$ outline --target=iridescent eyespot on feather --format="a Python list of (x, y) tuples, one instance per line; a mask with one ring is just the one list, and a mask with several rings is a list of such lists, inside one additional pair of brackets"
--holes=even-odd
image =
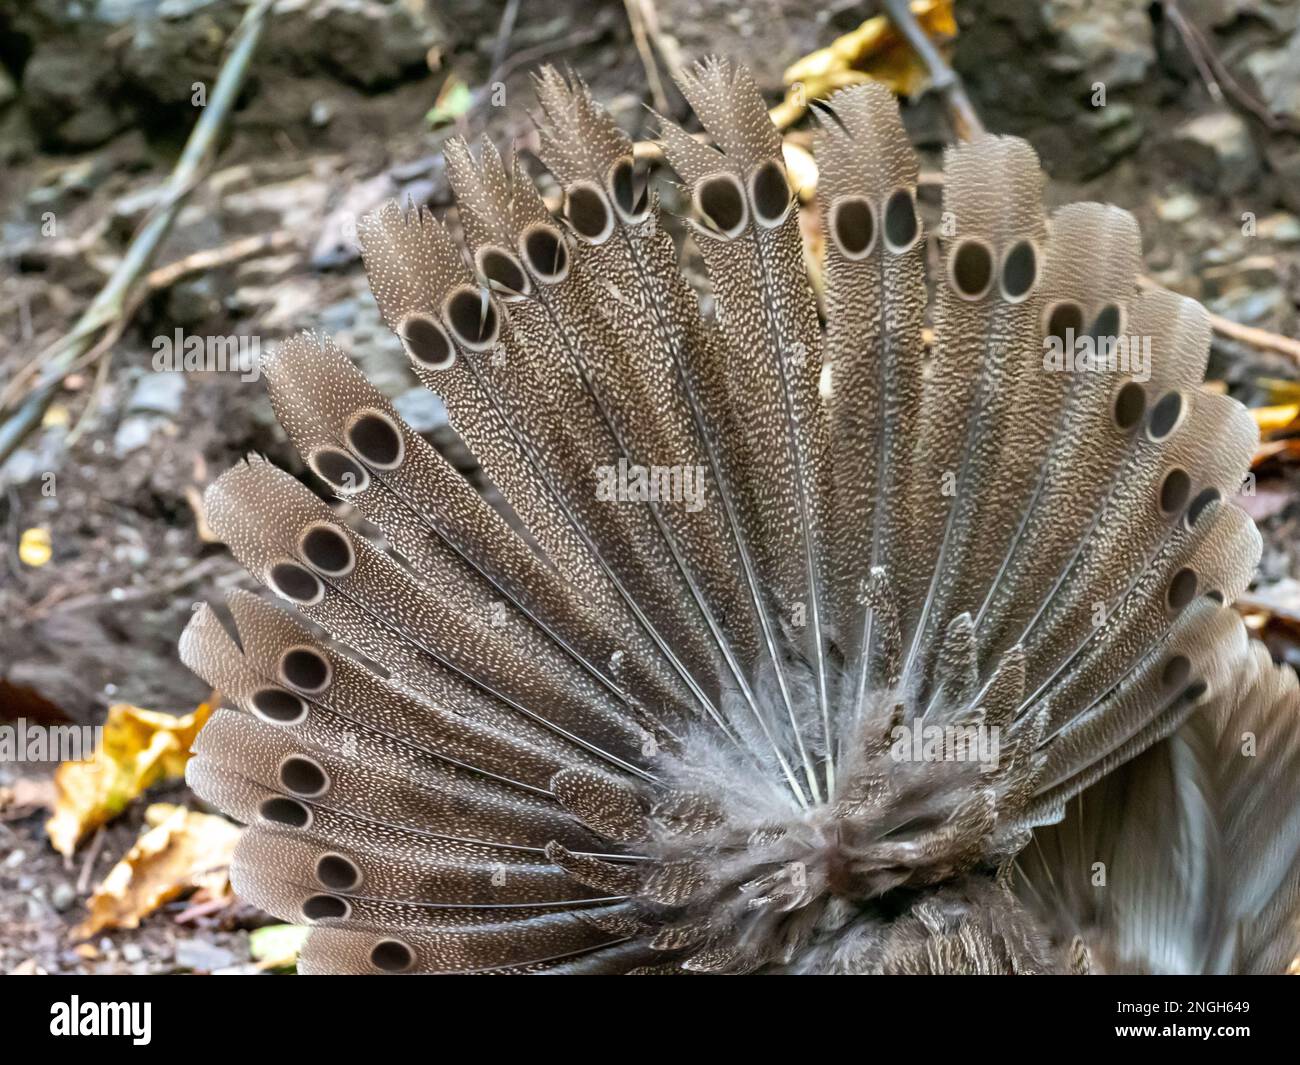
[(513, 253), (495, 246), (485, 246), (477, 251), (476, 260), (480, 272), (492, 289), (508, 301), (520, 299), (528, 295), (531, 290), (531, 285), (522, 264)]
[(333, 895), (321, 893), (307, 897), (301, 907), (301, 917), (308, 922), (314, 922), (326, 919), (347, 919), (351, 913), (351, 905), (344, 899)]
[(1166, 602), (1170, 611), (1174, 613), (1181, 612), (1196, 596), (1198, 585), (1197, 575), (1191, 568), (1183, 567), (1172, 578), (1166, 591)]
[(300, 691), (316, 694), (327, 689), (332, 681), (332, 667), (324, 655), (312, 647), (305, 645), (291, 648), (281, 654), (278, 666), (279, 677), (287, 684)]
[(588, 182), (579, 182), (567, 187), (565, 194), (564, 213), (571, 227), (583, 239), (592, 244), (601, 244), (611, 236), (614, 225), (614, 218), (605, 195), (595, 184)]
[(1004, 254), (999, 274), (999, 285), (1002, 298), (1008, 302), (1015, 303), (1023, 301), (1030, 295), (1037, 283), (1038, 277), (1038, 253), (1032, 242), (1023, 240), (1016, 243)]
[(471, 351), (484, 351), (493, 347), (497, 340), (499, 324), (496, 308), (487, 290), (468, 286), (463, 286), (454, 290), (446, 299), (443, 306), (443, 318), (455, 340), (463, 347)]
[(429, 315), (413, 314), (403, 319), (397, 328), (396, 332), (408, 357), (421, 366), (436, 370), (447, 369), (455, 363), (456, 350), (443, 326)]
[(836, 249), (848, 260), (861, 260), (869, 256), (875, 245), (877, 234), (875, 210), (867, 199), (860, 197), (847, 197), (837, 200), (831, 209), (829, 230)]
[(544, 283), (557, 283), (567, 276), (569, 269), (569, 252), (563, 234), (552, 226), (540, 224), (529, 227), (521, 234), (519, 244), (522, 259), (534, 276)]
[(609, 192), (615, 209), (621, 219), (628, 224), (637, 224), (645, 218), (649, 209), (648, 191), (643, 185), (639, 190), (633, 156), (625, 156), (613, 162), (608, 175)]
[(1154, 442), (1159, 442), (1169, 437), (1181, 423), (1185, 406), (1181, 394), (1174, 389), (1163, 395), (1152, 408), (1148, 421), (1147, 432), (1150, 439)]
[(1161, 687), (1167, 693), (1183, 688), (1186, 684), (1191, 674), (1191, 662), (1185, 655), (1175, 654), (1166, 661), (1161, 674)]
[(333, 526), (323, 523), (308, 527), (299, 538), (298, 549), (304, 559), (317, 571), (333, 577), (342, 577), (348, 575), (355, 568), (356, 560), (355, 552), (350, 539)]
[(269, 587), (279, 596), (298, 605), (309, 606), (319, 603), (324, 598), (324, 586), (317, 576), (299, 563), (287, 560), (273, 564), (269, 569), (266, 580)]
[(327, 852), (318, 859), (315, 868), (316, 879), (320, 885), (330, 890), (348, 892), (355, 891), (362, 883), (362, 872), (353, 860), (336, 852)]
[(1100, 309), (1089, 330), (1089, 335), (1096, 340), (1117, 340), (1122, 334), (1125, 316), (1123, 308), (1119, 305), (1114, 303), (1108, 303)]
[(1191, 484), (1190, 478), (1184, 470), (1174, 467), (1168, 471), (1161, 483), (1158, 499), (1159, 509), (1163, 515), (1168, 516), (1183, 510), (1190, 496)]
[(969, 301), (978, 301), (988, 294), (994, 282), (993, 254), (989, 246), (981, 240), (967, 239), (960, 241), (949, 256), (948, 270), (950, 285), (958, 296)]
[(307, 460), (312, 469), (338, 493), (347, 495), (365, 490), (369, 484), (370, 476), (369, 471), (345, 451), (334, 447), (322, 447), (313, 452)]
[(258, 815), (263, 822), (285, 827), (301, 829), (310, 827), (313, 818), (310, 808), (297, 800), (281, 796), (275, 796), (264, 800), (259, 804)]
[(885, 245), (893, 254), (900, 254), (909, 250), (919, 240), (920, 228), (917, 217), (914, 194), (911, 189), (899, 188), (890, 195), (885, 204), (883, 212), (883, 234)]
[(1067, 350), (1077, 337), (1081, 335), (1083, 327), (1083, 311), (1080, 305), (1073, 301), (1063, 300), (1053, 302), (1043, 310), (1042, 318), (1044, 337), (1062, 346), (1063, 350)]
[(376, 944), (370, 952), (370, 961), (372, 966), (379, 971), (393, 973), (406, 971), (415, 964), (415, 955), (411, 948), (404, 942), (394, 939), (385, 939)]
[(730, 173), (720, 173), (702, 179), (694, 186), (693, 199), (697, 211), (708, 227), (721, 236), (731, 239), (739, 235), (748, 223), (748, 212), (744, 192), (738, 179)]
[(769, 160), (755, 169), (749, 179), (749, 195), (756, 222), (766, 228), (774, 228), (785, 220), (793, 203), (793, 198), (784, 167), (777, 160)]
[(347, 443), (354, 453), (370, 466), (382, 470), (394, 469), (401, 465), (404, 457), (404, 440), (395, 422), (385, 413), (370, 408), (356, 413), (349, 422), (345, 431)]
[(1117, 390), (1113, 404), (1112, 413), (1115, 424), (1121, 431), (1128, 432), (1135, 428), (1140, 422), (1145, 412), (1146, 402), (1146, 394), (1142, 385), (1135, 381), (1127, 381)]
[(287, 756), (280, 764), (278, 775), (281, 786), (295, 795), (308, 798), (321, 796), (330, 788), (330, 779), (323, 767), (314, 759), (304, 755), (296, 754)]
[(1207, 508), (1221, 500), (1221, 494), (1217, 488), (1207, 487), (1197, 494), (1188, 507), (1184, 519), (1185, 527), (1189, 530), (1195, 526)]
[(256, 716), (267, 723), (281, 726), (296, 725), (305, 720), (308, 714), (308, 707), (306, 702), (298, 696), (281, 688), (263, 688), (253, 693), (249, 700), (249, 707)]

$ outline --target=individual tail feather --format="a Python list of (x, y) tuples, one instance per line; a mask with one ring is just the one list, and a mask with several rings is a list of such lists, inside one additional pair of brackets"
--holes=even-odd
[(853, 678), (849, 706), (860, 706), (871, 683), (886, 679), (871, 663), (874, 612), (863, 605), (863, 585), (874, 567), (882, 568), (895, 613), (900, 605), (890, 585), (911, 567), (909, 537), (913, 528), (902, 510), (914, 471), (912, 451), (919, 425), (924, 350), (921, 333), (926, 307), (923, 239), (915, 208), (918, 167), (891, 91), (872, 82), (837, 93), (829, 102), (816, 144), (823, 229), (826, 234), (827, 359), (830, 375), (828, 406), (833, 502), (829, 533), (834, 551), (836, 630)]
[(1022, 448), (1042, 436), (1037, 427), (1049, 414), (1024, 407), (1025, 393), (1031, 391), (1041, 346), (1039, 312), (1042, 297), (1038, 261), (1045, 243), (1046, 229), (1041, 203), (1043, 180), (1036, 156), (1026, 143), (1010, 138), (988, 137), (948, 151), (941, 236), (944, 274), (936, 288), (934, 350), (922, 400), (921, 431), (917, 446), (927, 466), (910, 486), (915, 512), (915, 591), (904, 599), (905, 630), (911, 636), (903, 683), (923, 681), (938, 638), (953, 616), (979, 606), (971, 586), (988, 579), (991, 557), (1000, 558), (1010, 534), (1007, 515), (1019, 510), (1002, 496), (1020, 486), (995, 479), (1003, 447), (1014, 448), (1018, 429), (1028, 426)]
[[(822, 365), (822, 343), (811, 289), (803, 268), (798, 223), (777, 133), (748, 71), (721, 61), (706, 61), (679, 78), (681, 88), (718, 147), (704, 146), (666, 119), (660, 130), (667, 156), (685, 182), (700, 220), (692, 226), (712, 281), (724, 351), (726, 400), (732, 411), (728, 472), (741, 488), (740, 522), (745, 539), (752, 546), (762, 581), (791, 631), (797, 630), (814, 675), (827, 776), (833, 780), (831, 729), (831, 669), (827, 652), (828, 599), (825, 502), (829, 497), (829, 454), (825, 418), (817, 393)], [(822, 794), (782, 670), (775, 677), (792, 717), (794, 735), (814, 797)]]

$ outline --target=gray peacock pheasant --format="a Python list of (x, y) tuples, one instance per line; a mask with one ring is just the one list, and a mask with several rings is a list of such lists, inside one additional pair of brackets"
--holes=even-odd
[[(917, 165), (890, 92), (871, 84), (842, 91), (825, 106), (817, 146), (825, 250), (823, 314), (809, 282), (780, 139), (746, 70), (711, 60), (681, 80), (708, 138), (664, 122), (662, 144), (693, 208), (686, 224), (707, 268), (713, 311), (705, 316), (624, 136), (581, 86), (548, 69), (539, 78), (541, 159), (564, 190), (562, 218), (553, 215), (519, 161), (453, 141), (445, 151), (465, 246), (428, 212), (386, 206), (360, 227), (365, 263), (382, 314), (509, 506), (498, 510), (407, 425), (329, 340), (303, 335), (280, 345), (263, 366), (276, 415), (314, 473), (378, 532), (369, 539), (295, 478), (252, 456), (207, 492), (209, 524), (275, 598), (233, 593), (225, 617), (204, 606), (182, 636), (183, 659), (228, 699), (200, 734), (188, 777), (199, 794), (247, 825), (232, 875), (241, 895), (284, 919), (313, 924), (300, 966), (307, 972), (830, 972), (1283, 971), (1296, 954), (1300, 839), (1300, 699), (1294, 674), (1274, 667), (1228, 605), (1250, 580), (1261, 540), (1232, 500), (1257, 440), (1252, 420), (1236, 401), (1201, 389), (1210, 325), (1197, 302), (1137, 286), (1140, 233), (1125, 211), (1086, 202), (1043, 214), (1043, 174), (1023, 141), (992, 136), (949, 151), (934, 278), (916, 205)], [(1054, 365), (1049, 353), (1090, 348), (1092, 359)]]

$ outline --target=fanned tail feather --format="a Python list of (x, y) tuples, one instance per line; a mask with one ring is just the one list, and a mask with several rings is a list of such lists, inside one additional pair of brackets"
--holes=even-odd
[[(747, 70), (711, 59), (680, 78), (705, 136), (663, 121), (662, 144), (684, 187), (717, 311), (705, 318), (628, 141), (579, 80), (545, 69), (535, 81), (542, 160), (564, 192), (560, 216), (550, 213), (519, 158), (452, 140), (445, 151), (464, 243), (428, 211), (387, 205), (361, 224), (364, 261), (382, 315), (511, 510), (507, 519), (409, 426), (330, 341), (309, 334), (284, 342), (263, 364), (276, 416), (337, 507), (256, 456), (226, 473), (207, 492), (209, 524), (271, 595), (231, 594), (229, 629), (212, 609), (199, 609), (181, 639), (182, 658), (226, 697), (197, 742), (188, 777), (199, 794), (248, 825), (231, 873), (240, 894), (283, 918), (312, 924), (303, 972), (811, 972), (1278, 971), (1296, 950), (1299, 718), (1294, 677), (1274, 669), (1228, 605), (1250, 582), (1261, 539), (1233, 497), (1258, 437), (1241, 405), (1201, 388), (1210, 327), (1193, 300), (1136, 287), (1141, 241), (1130, 215), (1095, 203), (1042, 212), (1043, 174), (1023, 141), (991, 137), (951, 150), (931, 298), (914, 157), (890, 92), (874, 84), (843, 90), (826, 103), (817, 139), (828, 320), (819, 322), (779, 135)], [(1080, 879), (1093, 860), (1109, 863), (1116, 891), (1102, 898)], [(1259, 759), (1236, 756), (1245, 736), (1258, 739)], [(354, 512), (380, 530), (382, 542), (359, 534)]]

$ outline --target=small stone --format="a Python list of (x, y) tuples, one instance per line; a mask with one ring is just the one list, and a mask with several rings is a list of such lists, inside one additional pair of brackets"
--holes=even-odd
[(1260, 175), (1260, 159), (1246, 123), (1237, 114), (1227, 111), (1214, 111), (1191, 119), (1175, 131), (1175, 145), (1189, 169), (1189, 178), (1200, 187), (1213, 192), (1236, 193), (1252, 187)]
[(135, 415), (126, 418), (120, 424), (114, 436), (113, 445), (114, 453), (119, 459), (144, 446), (152, 439), (162, 419), (154, 415)]
[(146, 373), (140, 379), (130, 397), (127, 408), (132, 413), (150, 412), (173, 416), (179, 414), (186, 386), (185, 374), (172, 372)]
[(121, 955), (123, 960), (129, 964), (135, 964), (141, 962), (144, 957), (144, 953), (142, 949), (138, 944), (132, 943), (124, 943), (121, 948)]
[(1300, 242), (1300, 218), (1285, 212), (1278, 212), (1259, 220), (1256, 231), (1258, 237), (1278, 243), (1288, 244)]
[(1167, 198), (1159, 200), (1156, 205), (1156, 211), (1159, 218), (1163, 221), (1175, 223), (1185, 222), (1200, 213), (1201, 207), (1199, 201), (1189, 193), (1179, 193)]
[(168, 292), (166, 306), (166, 318), (172, 324), (182, 326), (195, 326), (211, 320), (220, 312), (221, 308), (211, 277), (204, 277), (174, 285)]
[(401, 417), (416, 433), (430, 433), (447, 423), (446, 411), (441, 399), (424, 387), (416, 387), (407, 390), (394, 399), (394, 406)]
[(1279, 287), (1256, 290), (1243, 287), (1232, 289), (1222, 297), (1210, 301), (1209, 308), (1214, 312), (1234, 321), (1246, 324), (1257, 324), (1273, 322), (1290, 309), (1290, 303), (1284, 291)]
[(234, 954), (227, 949), (196, 939), (188, 939), (177, 942), (174, 962), (179, 968), (197, 971), (208, 972), (232, 966), (236, 961)]
[(1300, 120), (1300, 33), (1293, 34), (1285, 48), (1257, 51), (1246, 58), (1245, 65), (1258, 86), (1262, 98), (1274, 115), (1285, 116)]
[(64, 912), (71, 908), (78, 897), (74, 886), (66, 882), (58, 882), (51, 891), (51, 904), (57, 912)]

